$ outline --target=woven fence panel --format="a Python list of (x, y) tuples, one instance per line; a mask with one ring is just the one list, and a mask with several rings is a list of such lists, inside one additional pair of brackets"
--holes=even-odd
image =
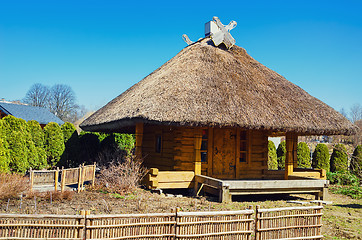
[(83, 174), (83, 181), (91, 181), (93, 180), (94, 172), (95, 165), (87, 165), (89, 166), (85, 166), (82, 168)]
[(322, 221), (322, 206), (314, 206), (310, 207), (281, 208), (271, 209), (257, 209), (256, 222), (256, 240), (273, 239), (322, 239), (323, 237), (321, 233)]
[(35, 185), (54, 185), (55, 183), (55, 173), (54, 169), (53, 171), (46, 170), (48, 171), (33, 171), (33, 178), (34, 176), (33, 183)]
[(39, 215), (5, 214), (0, 214), (0, 239), (83, 239), (84, 233), (84, 216), (52, 215)]
[(176, 237), (181, 240), (204, 239), (210, 240), (223, 239), (233, 239), (237, 240), (250, 239), (253, 233), (252, 228), (254, 210), (243, 210), (241, 211), (208, 212), (179, 212), (177, 216), (177, 228)]
[(169, 213), (157, 213), (153, 214), (109, 215), (100, 216), (102, 215), (87, 216), (86, 224), (87, 226), (86, 235), (86, 239), (141, 239), (145, 240), (150, 239), (158, 239), (163, 240), (170, 239), (174, 239), (175, 235), (175, 214)]
[(63, 168), (62, 173), (63, 175), (65, 171), (66, 176), (65, 180), (65, 184), (75, 184), (79, 182), (79, 168), (71, 168), (69, 169), (64, 169)]

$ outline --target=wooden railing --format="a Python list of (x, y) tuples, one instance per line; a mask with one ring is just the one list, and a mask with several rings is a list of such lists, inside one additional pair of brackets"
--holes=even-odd
[(254, 210), (250, 209), (235, 211), (207, 212), (183, 212), (175, 211), (171, 213), (131, 214), (103, 215), (88, 215), (89, 211), (81, 211), (81, 215), (32, 215), (10, 214), (0, 214), (0, 239), (89, 239), (93, 240), (102, 239), (175, 239), (179, 240), (198, 239), (232, 239), (247, 240), (253, 239), (257, 240), (272, 239), (323, 239), (321, 232), (322, 220), (322, 206), (313, 206), (311, 207), (303, 207), (268, 209), (257, 208), (255, 216)]
[(30, 189), (33, 190), (34, 186), (54, 186), (54, 190), (57, 191), (58, 189), (58, 182), (59, 174), (61, 174), (61, 180), (60, 184), (62, 193), (65, 189), (65, 185), (78, 184), (78, 192), (80, 192), (83, 188), (85, 181), (90, 181), (93, 187), (95, 181), (95, 177), (96, 163), (92, 165), (81, 165), (77, 168), (71, 168), (65, 169), (63, 167), (60, 171), (58, 167), (56, 170), (34, 170), (30, 169)]

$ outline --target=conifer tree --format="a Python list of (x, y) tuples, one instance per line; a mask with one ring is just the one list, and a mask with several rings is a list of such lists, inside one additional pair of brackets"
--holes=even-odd
[(65, 149), (64, 139), (62, 131), (60, 127), (57, 123), (53, 122), (49, 122), (44, 128), (45, 140), (45, 149), (47, 154), (48, 164), (52, 166), (56, 166), (60, 160), (61, 157)]
[(278, 165), (276, 149), (275, 145), (273, 141), (269, 140), (268, 143), (268, 169), (271, 170), (276, 170), (278, 169)]
[(331, 172), (343, 171), (347, 171), (348, 169), (348, 157), (345, 146), (342, 144), (336, 144), (334, 148), (330, 160), (330, 168)]
[(352, 174), (354, 174), (361, 179), (362, 179), (362, 145), (358, 145), (355, 149), (352, 155), (350, 166), (350, 170)]
[(286, 142), (284, 141), (282, 141), (279, 145), (277, 149), (277, 157), (278, 165), (278, 169), (284, 169), (285, 167), (286, 150)]
[(298, 167), (301, 168), (311, 168), (310, 150), (308, 146), (305, 142), (299, 142), (297, 148), (297, 157)]
[(328, 147), (324, 144), (320, 143), (317, 145), (313, 154), (312, 163), (312, 167), (314, 168), (323, 169), (329, 172), (330, 168), (329, 153)]

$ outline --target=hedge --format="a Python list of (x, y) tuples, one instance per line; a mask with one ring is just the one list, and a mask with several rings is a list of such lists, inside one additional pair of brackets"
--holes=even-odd
[(49, 122), (44, 128), (45, 140), (45, 149), (47, 154), (48, 164), (52, 166), (56, 166), (60, 159), (65, 149), (65, 147), (63, 135), (62, 131), (60, 127), (57, 123), (53, 122)]
[(0, 172), (9, 172), (10, 170), (9, 166), (10, 160), (10, 156), (8, 143), (6, 139), (6, 133), (7, 123), (1, 119), (0, 120)]

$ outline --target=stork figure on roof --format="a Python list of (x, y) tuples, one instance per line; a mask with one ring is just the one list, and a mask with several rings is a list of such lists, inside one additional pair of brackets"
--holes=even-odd
[[(205, 24), (205, 37), (210, 37), (214, 43), (215, 46), (219, 46), (223, 42), (227, 48), (229, 49), (236, 43), (235, 39), (231, 36), (230, 31), (231, 30), (235, 28), (237, 24), (236, 21), (232, 21), (227, 25), (223, 25), (219, 19), (217, 16), (213, 17), (213, 21), (210, 21)], [(193, 43), (195, 43), (194, 42), (190, 40), (186, 34), (183, 34), (183, 38), (185, 42), (189, 45)]]

